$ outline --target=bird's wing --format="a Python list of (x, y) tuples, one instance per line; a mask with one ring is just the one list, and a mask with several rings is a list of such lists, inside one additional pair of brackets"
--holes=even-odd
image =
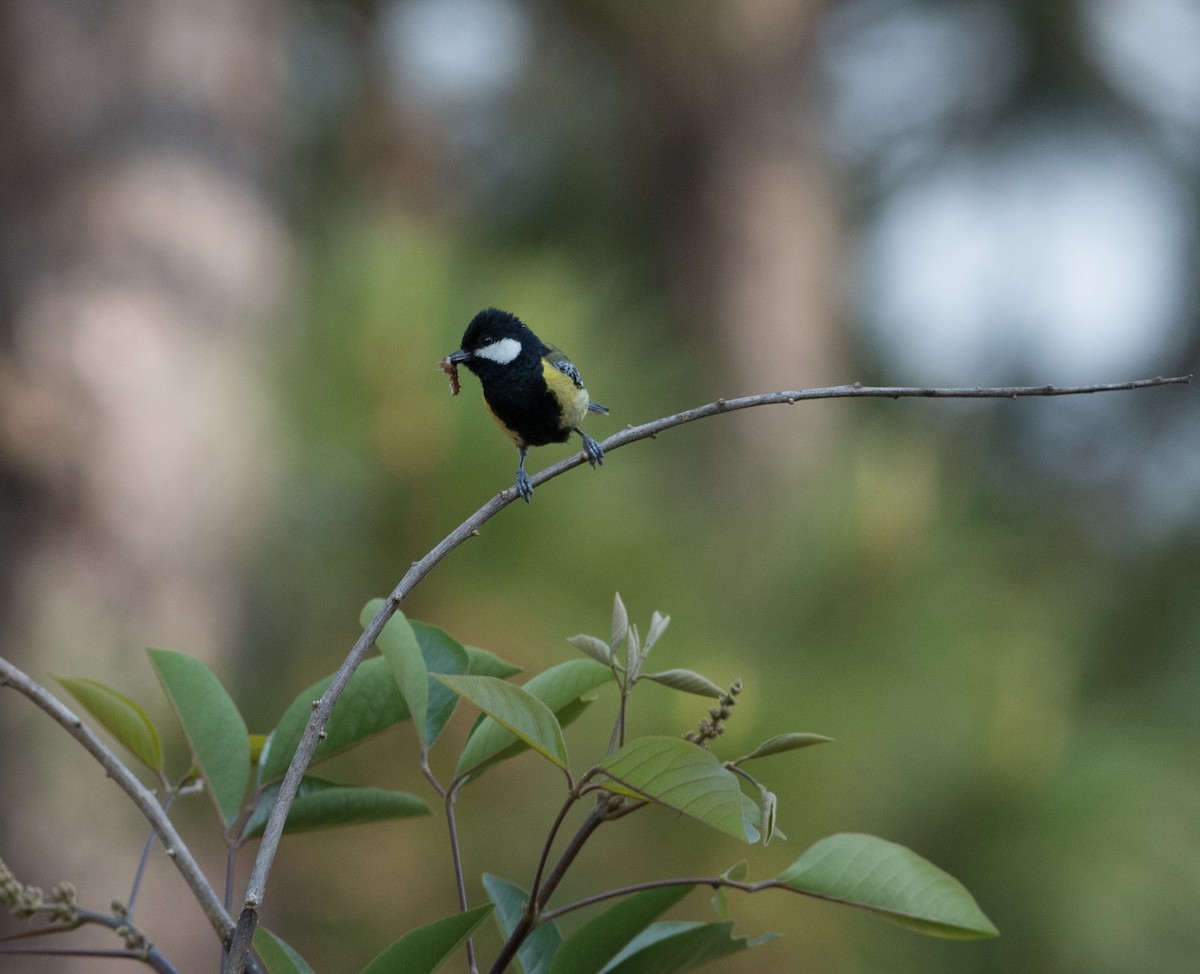
[(545, 360), (556, 369), (569, 377), (575, 386), (580, 389), (584, 388), (583, 381), (579, 371), (562, 351), (549, 345), (548, 350), (544, 356)]

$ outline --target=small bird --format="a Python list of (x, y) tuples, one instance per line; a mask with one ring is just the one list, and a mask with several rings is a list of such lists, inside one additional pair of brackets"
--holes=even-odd
[(589, 411), (607, 415), (609, 409), (590, 400), (578, 370), (561, 351), (544, 343), (514, 314), (495, 308), (487, 308), (473, 317), (462, 338), (461, 347), (442, 361), (453, 367), (461, 363), (479, 378), (487, 407), (506, 434), (515, 442), (520, 456), (515, 483), (520, 496), (529, 503), (534, 490), (524, 467), (528, 447), (567, 442), (572, 432), (579, 432), (587, 459), (594, 466), (602, 462), (604, 451), (598, 442), (578, 428)]

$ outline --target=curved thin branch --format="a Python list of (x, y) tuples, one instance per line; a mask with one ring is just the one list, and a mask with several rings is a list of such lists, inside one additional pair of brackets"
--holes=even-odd
[(176, 974), (175, 969), (157, 951), (144, 955), (140, 952), (127, 949), (38, 947), (40, 948), (11, 948), (1, 952), (5, 954), (48, 957), (46, 956), (79, 957), (132, 960), (145, 963), (160, 974)]
[[(71, 909), (75, 919), (67, 923), (58, 923), (21, 932), (0, 939), (0, 954), (11, 954), (35, 956), (78, 956), (123, 958), (142, 962), (160, 974), (177, 974), (176, 970), (158, 948), (146, 941), (143, 949), (128, 947), (123, 949), (73, 948), (50, 946), (22, 947), (19, 942), (34, 938), (55, 936), (72, 932), (87, 924), (103, 926), (119, 934), (124, 930), (128, 933), (132, 928), (129, 916), (111, 916), (74, 906)], [(56, 908), (47, 906), (40, 909), (49, 910)]]
[(0, 686), (9, 685), (24, 695), (59, 724), (93, 756), (105, 771), (130, 798), (158, 835), (168, 856), (175, 864), (221, 941), (227, 944), (234, 928), (232, 919), (156, 797), (98, 737), (83, 721), (52, 694), (5, 659), (0, 656)]
[[(476, 536), (483, 525), (519, 496), (514, 486), (498, 494), (456, 528), (419, 561), (415, 561), (351, 649), (316, 706), (282, 782), (259, 847), (224, 974), (242, 974), (269, 875), (289, 809), (333, 709), (347, 682), (399, 605), (437, 564), (470, 537)], [(631, 426), (602, 441), (605, 454), (642, 439), (651, 438), (666, 430), (715, 415), (763, 405), (792, 404), (808, 400), (843, 398), (985, 398), (1003, 399), (1075, 395), (1132, 390), (1189, 383), (1192, 375), (1078, 386), (1031, 386), (948, 388), (894, 387), (866, 387), (857, 383), (832, 387), (772, 392), (731, 399), (722, 399), (637, 426)], [(587, 461), (586, 453), (580, 452), (533, 475), (531, 482), (536, 487)]]

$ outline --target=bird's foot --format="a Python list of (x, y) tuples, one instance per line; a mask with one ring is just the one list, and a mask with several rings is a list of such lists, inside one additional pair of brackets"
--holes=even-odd
[(580, 432), (583, 441), (584, 451), (590, 464), (594, 467), (598, 464), (602, 464), (604, 455), (604, 451), (599, 442), (587, 434)]
[(517, 470), (516, 479), (516, 487), (519, 494), (527, 503), (531, 500), (534, 490), (529, 477), (523, 468)]

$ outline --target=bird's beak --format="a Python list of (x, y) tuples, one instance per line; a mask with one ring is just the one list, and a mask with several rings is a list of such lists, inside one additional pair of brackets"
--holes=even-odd
[(466, 362), (472, 357), (470, 353), (461, 349), (459, 349), (448, 356), (448, 360), (452, 363), (457, 364)]

